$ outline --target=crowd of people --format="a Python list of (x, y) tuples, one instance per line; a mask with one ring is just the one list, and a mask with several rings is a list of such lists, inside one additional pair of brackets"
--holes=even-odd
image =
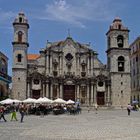
[[(0, 105), (0, 120), (3, 119), (6, 123), (7, 121), (5, 117), (5, 114), (10, 114), (10, 121), (14, 121), (12, 120), (18, 121), (17, 116), (17, 112), (21, 113), (20, 114), (20, 121), (22, 124), (25, 115), (30, 115), (30, 114), (34, 115), (38, 115), (42, 116), (47, 115), (51, 113), (55, 115), (67, 113), (68, 114), (73, 114), (73, 115), (81, 113), (81, 109), (80, 104), (49, 104), (51, 105), (45, 104), (24, 104), (23, 102), (19, 104), (15, 104), (15, 102), (14, 102), (10, 105)], [(133, 105), (129, 104), (128, 103), (127, 110), (129, 116), (132, 110), (138, 111), (139, 110), (139, 106), (136, 104)], [(97, 115), (98, 106), (96, 103), (94, 107), (95, 108), (95, 112)], [(88, 112), (90, 112), (90, 108), (89, 107)]]
[(6, 123), (8, 121), (5, 119), (5, 115), (6, 113), (10, 113), (11, 117), (10, 116), (10, 121), (14, 121), (12, 120), (18, 121), (17, 116), (17, 112), (18, 110), (21, 116), (20, 122), (22, 123), (23, 121), (24, 116), (26, 112), (26, 105), (22, 103), (18, 105), (14, 104), (16, 103), (14, 101), (12, 105), (1, 105), (0, 108), (0, 121), (3, 117), (3, 119)]
[(22, 124), (25, 115), (30, 115), (30, 114), (34, 115), (38, 115), (42, 116), (47, 115), (51, 113), (55, 115), (67, 113), (70, 114), (75, 114), (73, 115), (81, 113), (81, 108), (79, 104), (67, 104), (69, 105), (61, 104), (50, 104), (52, 105), (44, 104), (27, 104), (23, 103), (23, 102), (19, 104), (15, 104), (15, 102), (14, 102), (10, 105), (1, 105), (0, 108), (0, 120), (3, 119), (6, 123), (7, 121), (5, 117), (5, 114), (9, 114), (8, 113), (12, 116), (10, 116), (10, 121), (14, 121), (12, 120), (18, 121), (17, 116), (17, 112), (19, 112), (21, 117), (20, 116), (20, 121)]

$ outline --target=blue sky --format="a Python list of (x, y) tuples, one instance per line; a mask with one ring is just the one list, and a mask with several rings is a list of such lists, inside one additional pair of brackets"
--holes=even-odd
[(30, 25), (29, 34), (29, 42), (30, 46), (27, 53), (39, 53), (40, 49), (45, 47), (47, 40), (51, 41), (55, 41), (64, 40), (68, 35), (68, 29), (70, 29), (70, 34), (74, 40), (83, 43), (90, 43), (93, 50), (97, 51), (99, 55), (99, 59), (104, 63), (106, 63), (106, 54), (105, 52), (107, 47), (106, 44), (106, 35), (105, 35), (108, 30), (110, 25), (115, 17), (119, 16), (122, 20), (124, 25), (130, 29), (129, 40), (130, 44), (135, 38), (139, 36), (140, 32), (140, 16), (139, 11), (140, 1), (138, 0), (133, 1), (129, 0), (0, 0), (0, 49), (4, 54), (8, 56), (9, 60), (9, 73), (11, 76), (12, 60), (12, 46), (11, 42), (13, 41), (13, 30), (12, 23), (19, 12), (23, 11), (28, 19)]

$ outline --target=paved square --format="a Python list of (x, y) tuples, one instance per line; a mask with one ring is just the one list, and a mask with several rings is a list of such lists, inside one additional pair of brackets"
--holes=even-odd
[[(127, 111), (125, 110), (99, 110), (97, 115), (93, 110), (88, 113), (85, 109), (82, 113), (83, 114), (75, 115), (66, 115), (68, 114), (60, 115), (53, 115), (51, 114), (43, 117), (30, 115), (32, 116), (25, 116), (24, 123), (22, 123), (14, 121), (10, 122), (10, 115), (6, 115), (8, 122), (4, 123), (1, 119), (0, 124), (0, 140), (140, 140), (140, 112), (131, 112), (130, 116), (127, 115)], [(18, 119), (20, 119), (19, 113), (18, 115)]]

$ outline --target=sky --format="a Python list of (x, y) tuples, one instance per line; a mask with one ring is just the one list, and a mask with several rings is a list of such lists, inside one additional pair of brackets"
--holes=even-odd
[(11, 42), (13, 41), (13, 28), (12, 24), (15, 18), (20, 11), (24, 12), (28, 20), (30, 26), (29, 31), (29, 44), (28, 53), (33, 53), (38, 54), (40, 49), (46, 47), (47, 40), (51, 42), (65, 40), (68, 35), (68, 30), (70, 30), (70, 35), (76, 42), (85, 43), (91, 43), (91, 48), (99, 54), (99, 59), (106, 65), (106, 52), (105, 52), (107, 48), (106, 33), (115, 17), (120, 17), (124, 25), (130, 29), (129, 38), (129, 45), (139, 36), (140, 32), (140, 18), (139, 9), (140, 1), (138, 0), (77, 0), (0, 0), (0, 51), (9, 57), (8, 66), (9, 75), (12, 75), (12, 52), (13, 50)]

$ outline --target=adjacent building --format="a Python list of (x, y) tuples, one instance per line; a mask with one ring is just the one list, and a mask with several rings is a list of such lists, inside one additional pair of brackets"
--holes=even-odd
[(21, 99), (22, 100), (29, 97), (36, 98), (43, 97), (47, 97), (51, 99), (55, 99), (59, 97), (66, 100), (71, 99), (75, 101), (80, 101), (84, 105), (92, 105), (96, 103), (103, 106), (112, 106), (117, 107), (126, 106), (130, 101), (130, 64), (129, 55), (130, 51), (128, 43), (129, 34), (129, 30), (122, 23), (121, 19), (116, 18), (110, 26), (108, 31), (106, 35), (107, 35), (107, 65), (104, 65), (98, 58), (97, 52), (93, 50), (89, 44), (85, 44), (75, 41), (70, 35), (65, 39), (61, 41), (53, 42), (47, 42), (46, 47), (40, 50), (39, 54), (28, 54), (28, 49), (29, 45), (28, 40), (28, 34), (29, 24), (27, 19), (23, 13), (19, 13), (13, 23), (14, 30), (13, 51), (13, 66), (12, 70), (13, 74), (12, 79), (12, 88), (13, 98)]
[(0, 100), (1, 100), (9, 96), (9, 83), (11, 83), (11, 78), (8, 74), (8, 60), (7, 56), (5, 56), (1, 51), (0, 53)]
[(138, 101), (139, 103), (140, 99), (140, 37), (137, 37), (135, 41), (130, 45), (131, 52), (130, 56), (131, 66), (131, 90), (132, 88), (131, 97), (131, 102), (136, 101)]

